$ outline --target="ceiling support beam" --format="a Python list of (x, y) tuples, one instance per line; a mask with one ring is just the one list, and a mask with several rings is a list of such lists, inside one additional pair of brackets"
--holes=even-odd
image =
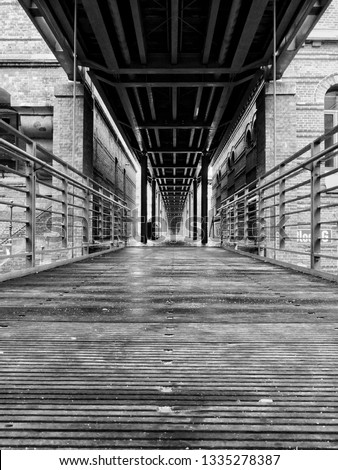
[[(65, 21), (63, 25), (63, 32), (61, 32), (53, 14), (51, 14), (50, 10), (43, 1), (39, 0), (33, 3), (31, 0), (20, 0), (21, 5), (41, 35), (45, 40), (48, 46), (56, 57), (60, 64), (64, 69), (69, 79), (72, 80), (74, 71), (73, 62), (74, 40), (73, 25), (70, 24), (60, 5), (56, 5), (57, 10)], [(78, 59), (82, 59), (85, 57), (79, 40), (77, 41), (77, 48)], [(77, 38), (79, 39), (79, 33), (77, 33)]]
[(218, 59), (218, 63), (221, 65), (223, 64), (226, 58), (230, 45), (231, 39), (233, 36), (233, 34), (238, 17), (240, 11), (241, 5), (241, 0), (236, 0), (238, 1), (233, 1), (231, 7), (226, 26), (222, 43)]
[(146, 89), (147, 90), (147, 94), (150, 108), (151, 113), (151, 117), (154, 122), (156, 119), (156, 113), (154, 104), (154, 100), (152, 91), (150, 87), (148, 85)]
[(145, 65), (147, 62), (146, 49), (143, 28), (143, 24), (142, 24), (140, 7), (139, 0), (130, 0), (130, 4), (134, 25), (137, 40), (137, 44), (140, 58), (141, 64)]
[(192, 147), (195, 134), (195, 128), (191, 130), (190, 138), (189, 143), (189, 147)]
[[(331, 0), (322, 0), (318, 2), (314, 0), (308, 0), (309, 4), (307, 8), (303, 8), (302, 12), (298, 16), (289, 30), (283, 43), (283, 47), (278, 50), (276, 72), (277, 78), (280, 78), (289, 64), (297, 53), (306, 38), (319, 20), (321, 16), (331, 2)], [(320, 8), (320, 14), (318, 11)]]
[(108, 68), (114, 69), (118, 69), (118, 64), (107, 29), (103, 18), (99, 8), (99, 5), (91, 0), (82, 0), (83, 5), (85, 9), (87, 16), (92, 28), (100, 48), (103, 57), (105, 61)]
[(207, 31), (204, 48), (203, 54), (202, 61), (203, 64), (207, 64), (209, 61), (212, 43), (215, 30), (215, 27), (220, 4), (220, 0), (212, 0), (209, 16)]
[(199, 114), (200, 107), (203, 90), (203, 87), (199, 86), (197, 90), (195, 105), (194, 109), (193, 118), (195, 120), (196, 120)]
[[(143, 121), (145, 121), (145, 118), (143, 108), (137, 88), (133, 88), (134, 93), (135, 97), (138, 107), (142, 120)], [(143, 127), (146, 128), (147, 130), (147, 127)], [(140, 126), (139, 128), (141, 128)]]
[(127, 91), (125, 88), (121, 87), (119, 89), (119, 96), (122, 104), (126, 113), (131, 126), (139, 146), (140, 150), (142, 151), (144, 150), (144, 146), (142, 136), (140, 131), (138, 127), (138, 123)]
[(178, 60), (178, 53), (179, 31), (179, 0), (171, 0), (170, 5), (171, 3), (171, 58), (171, 62), (173, 65), (177, 64)]
[(177, 114), (178, 104), (177, 106), (178, 90), (176, 84), (172, 89), (172, 112), (173, 120), (175, 121), (177, 118)]
[(241, 68), (244, 63), (250, 48), (267, 6), (270, 0), (253, 0), (252, 4), (250, 8), (249, 13), (243, 28), (241, 36), (238, 42), (238, 45), (233, 58), (232, 65), (233, 68)]
[[(123, 85), (125, 87), (144, 88), (148, 87), (155, 88), (171, 88), (174, 93), (175, 88), (201, 88), (200, 95), (204, 89), (202, 88), (215, 87), (234, 86), (239, 82), (235, 81), (212, 81), (210, 80), (205, 82), (199, 81), (194, 82), (184, 81), (144, 81), (114, 81), (98, 75), (99, 79), (114, 86), (114, 85), (119, 86)], [(189, 80), (189, 78), (186, 79)]]
[(208, 101), (207, 108), (205, 114), (205, 120), (207, 120), (210, 112), (211, 106), (215, 92), (215, 88), (212, 88), (210, 91), (210, 93)]
[[(169, 170), (174, 169), (178, 170), (182, 170), (186, 169), (186, 166), (178, 166), (170, 165), (172, 166), (166, 165), (162, 166), (153, 166), (154, 169), (159, 168), (163, 168)], [(191, 165), (190, 168), (197, 168), (195, 167)]]
[(182, 124), (182, 125), (174, 123), (170, 124), (151, 124), (147, 125), (145, 122), (143, 125), (139, 126), (139, 129), (160, 129), (164, 130), (177, 129), (185, 130), (204, 129), (208, 129), (212, 126), (209, 125), (205, 125), (197, 124), (196, 125), (192, 124)]
[(121, 50), (125, 62), (128, 66), (131, 62), (130, 54), (126, 38), (120, 13), (117, 2), (117, 0), (108, 0), (108, 5), (111, 12), (115, 29)]
[(193, 177), (180, 177), (164, 176), (155, 176), (156, 179), (165, 180), (192, 180), (195, 178)]
[[(198, 148), (200, 148), (202, 140), (203, 134), (204, 132), (202, 128), (200, 131), (200, 135), (197, 145)], [(211, 127), (210, 131), (212, 129)]]
[[(149, 64), (149, 67), (140, 67), (136, 64), (132, 63), (130, 67), (126, 68), (127, 67), (108, 67), (87, 58), (81, 61), (81, 65), (91, 68), (94, 70), (102, 71), (110, 74), (129, 75), (183, 75), (191, 74), (195, 75), (236, 74), (244, 72), (254, 72), (256, 67), (249, 64), (240, 68), (226, 67), (221, 67), (215, 64), (202, 67), (198, 61), (194, 61), (185, 66), (166, 64), (162, 61), (162, 65), (157, 63), (154, 65)], [(192, 83), (191, 86), (195, 86)]]
[(192, 152), (195, 153), (202, 153), (202, 150), (198, 149), (178, 149), (175, 148), (171, 149), (159, 149), (147, 150), (145, 151), (151, 154), (152, 153), (168, 154), (175, 153), (184, 154)]
[[(152, 120), (155, 121), (156, 121), (156, 113), (155, 108), (154, 99), (151, 87), (146, 87), (151, 115)], [(156, 144), (159, 148), (161, 145), (159, 133), (159, 129), (155, 127), (154, 130), (156, 140)]]
[(218, 106), (215, 113), (211, 127), (211, 128), (208, 133), (206, 145), (206, 151), (209, 151), (211, 147), (212, 143), (213, 140), (219, 126), (225, 110), (229, 100), (231, 94), (229, 89), (228, 88), (224, 88), (221, 95)]
[(161, 145), (159, 133), (159, 131), (160, 130), (156, 129), (154, 130), (155, 134), (156, 143), (158, 147)]

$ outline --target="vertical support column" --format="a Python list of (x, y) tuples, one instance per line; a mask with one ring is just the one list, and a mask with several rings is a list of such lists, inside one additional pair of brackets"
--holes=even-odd
[(152, 207), (151, 228), (151, 236), (152, 240), (155, 240), (156, 238), (156, 232), (155, 228), (156, 224), (156, 180), (154, 177), (152, 180)]
[[(321, 262), (319, 254), (321, 250), (321, 210), (320, 206), (321, 202), (320, 189), (320, 162), (313, 162), (311, 170), (311, 269), (320, 269), (320, 262)], [(319, 150), (319, 144), (314, 144), (313, 142), (311, 152), (313, 157)]]
[(197, 240), (197, 180), (198, 179), (194, 178), (193, 183), (193, 240)]
[(143, 153), (141, 163), (141, 242), (147, 244), (147, 155)]
[(202, 154), (201, 183), (201, 222), (202, 238), (201, 240), (203, 245), (208, 244), (208, 169), (209, 159), (207, 154)]
[[(27, 204), (26, 213), (26, 266), (27, 268), (35, 266), (36, 254), (36, 182), (35, 163), (26, 163), (26, 206)], [(33, 153), (36, 154), (35, 147)]]
[(160, 238), (160, 231), (162, 230), (162, 226), (161, 209), (161, 194), (159, 190), (157, 193), (157, 211), (158, 229), (158, 235)]
[[(282, 250), (286, 249), (285, 248), (286, 235), (285, 230), (285, 193), (286, 185), (285, 178), (280, 179), (279, 188), (279, 248)], [(282, 176), (285, 170), (285, 165), (281, 165), (280, 168), (280, 175)]]
[(188, 194), (189, 202), (188, 200), (189, 208), (189, 213), (188, 224), (188, 228), (189, 232), (188, 233), (188, 237), (191, 238), (191, 218), (192, 220), (191, 213), (191, 194), (190, 189)]
[[(124, 245), (127, 246), (127, 210), (125, 209), (122, 210), (123, 218), (123, 233)], [(123, 174), (123, 201), (125, 205), (126, 203), (126, 170), (124, 167)]]

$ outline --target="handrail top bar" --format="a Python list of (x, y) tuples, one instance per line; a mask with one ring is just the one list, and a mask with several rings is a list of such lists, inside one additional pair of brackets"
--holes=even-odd
[[(36, 147), (37, 150), (50, 157), (58, 163), (62, 165), (76, 174), (86, 179), (94, 184), (100, 185), (91, 178), (85, 175), (80, 171), (70, 164), (61, 158), (49, 151), (40, 144), (29, 138), (13, 127), (0, 119), (0, 127), (8, 131), (28, 144)], [(125, 205), (126, 201), (116, 195), (114, 195), (118, 200), (122, 201)], [(108, 189), (101, 187), (112, 194)], [(19, 147), (14, 146), (18, 149)], [(1, 141), (4, 139), (0, 139)]]
[[(270, 181), (260, 184), (267, 177), (278, 171), (283, 167), (290, 163), (304, 153), (310, 150), (313, 146), (338, 132), (338, 125), (337, 125), (327, 133), (322, 135), (306, 146), (282, 162), (278, 164), (263, 175), (240, 189), (224, 200), (222, 202), (220, 209), (226, 208), (229, 204), (233, 203), (235, 198), (240, 198), (235, 200), (237, 201), (246, 197), (250, 194), (262, 190), (264, 190), (289, 176), (294, 173), (323, 158), (327, 154), (337, 149), (338, 149), (338, 142), (312, 156), (305, 161), (290, 169), (284, 173), (280, 174)], [(245, 193), (248, 189), (250, 190), (246, 193)]]
[[(113, 200), (102, 192), (102, 193), (87, 185), (76, 180), (70, 176), (57, 169), (45, 162), (14, 145), (1, 138), (0, 139), (0, 147), (3, 147), (6, 151), (6, 146), (17, 158), (26, 159), (39, 164), (44, 168), (46, 168), (52, 173), (56, 174), (62, 178), (68, 180), (81, 189), (89, 190), (94, 194), (127, 210), (131, 209), (117, 201)], [(85, 179), (88, 178), (84, 175), (80, 175)], [(116, 196), (112, 193), (109, 193), (114, 197)], [(106, 188), (102, 187), (105, 190), (109, 192)]]

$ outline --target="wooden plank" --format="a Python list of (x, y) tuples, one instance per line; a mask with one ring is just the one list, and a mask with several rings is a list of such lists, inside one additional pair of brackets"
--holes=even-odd
[(338, 416), (337, 412), (338, 354), (337, 290), (334, 284), (216, 249), (164, 249), (130, 248), (120, 252), (0, 285), (0, 294), (4, 301), (0, 314), (0, 443), (2, 448), (180, 448), (279, 449), (296, 448), (337, 449)]

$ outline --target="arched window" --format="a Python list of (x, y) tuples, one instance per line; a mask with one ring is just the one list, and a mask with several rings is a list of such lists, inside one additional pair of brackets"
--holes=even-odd
[[(327, 132), (334, 127), (338, 125), (338, 84), (329, 89), (325, 96), (324, 107), (325, 108), (324, 115), (324, 124), (325, 132)], [(337, 158), (331, 157), (330, 159), (326, 160), (325, 165), (327, 167), (332, 167), (337, 166)], [(331, 136), (325, 140), (325, 147), (327, 148), (333, 145), (335, 137)]]
[(247, 129), (246, 134), (246, 148), (250, 148), (251, 147), (253, 143), (252, 134), (250, 129)]

